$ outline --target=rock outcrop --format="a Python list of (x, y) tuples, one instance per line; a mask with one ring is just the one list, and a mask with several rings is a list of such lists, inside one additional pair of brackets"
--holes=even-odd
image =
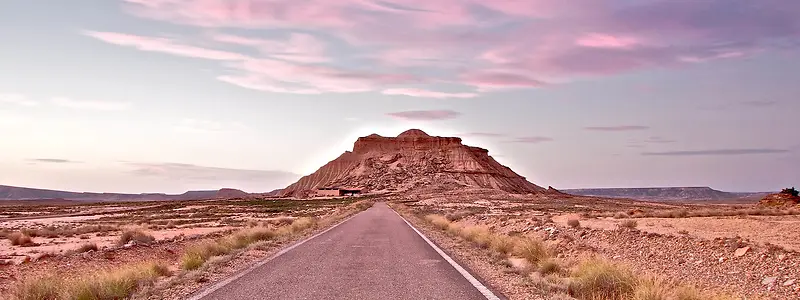
[(388, 191), (409, 191), (417, 188), (434, 186), (450, 189), (469, 187), (495, 189), (513, 193), (545, 193), (546, 189), (529, 182), (523, 177), (494, 160), (485, 149), (463, 145), (461, 139), (456, 137), (433, 137), (420, 130), (411, 129), (395, 137), (384, 137), (374, 134), (359, 138), (355, 143), (352, 152), (347, 151), (312, 174), (302, 178), (282, 191), (281, 196), (305, 197), (319, 188), (359, 189), (363, 192)]
[(794, 206), (800, 204), (800, 196), (795, 196), (791, 194), (785, 193), (776, 193), (774, 194), (769, 194), (759, 201), (758, 206), (770, 207), (783, 206)]

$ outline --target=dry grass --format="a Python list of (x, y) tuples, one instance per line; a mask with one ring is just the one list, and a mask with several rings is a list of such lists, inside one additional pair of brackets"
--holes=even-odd
[(567, 225), (573, 228), (578, 228), (582, 225), (580, 225), (580, 221), (577, 219), (571, 219), (567, 221)]
[(139, 230), (127, 230), (122, 233), (117, 244), (121, 246), (129, 243), (130, 242), (135, 241), (136, 243), (147, 244), (154, 242), (155, 238), (151, 235), (145, 233)]
[(573, 274), (574, 278), (569, 287), (570, 293), (577, 298), (589, 300), (617, 300), (630, 299), (633, 297), (638, 281), (634, 274), (628, 269), (603, 259), (593, 258), (584, 261), (579, 265)]
[(238, 231), (228, 236), (212, 241), (205, 241), (188, 247), (181, 258), (181, 268), (188, 270), (193, 270), (199, 268), (212, 257), (228, 254), (237, 249), (241, 249), (256, 242), (267, 240), (275, 238), (278, 234), (275, 230), (268, 228), (251, 228)]
[(658, 278), (645, 278), (647, 279), (640, 280), (637, 285), (633, 296), (633, 300), (663, 300), (668, 299), (669, 291), (664, 281)]
[(451, 222), (446, 218), (442, 216), (438, 215), (428, 215), (424, 217), (426, 218), (425, 219), (432, 224), (437, 228), (441, 230), (447, 230), (451, 227)]
[(44, 277), (27, 280), (21, 280), (14, 290), (14, 295), (21, 300), (46, 300), (89, 299), (106, 300), (126, 298), (142, 286), (152, 284), (158, 277), (170, 275), (168, 268), (164, 264), (153, 262), (128, 266), (109, 271), (103, 271), (81, 277)]
[(540, 261), (539, 264), (538, 272), (543, 275), (554, 274), (559, 274), (564, 272), (564, 268), (555, 260), (548, 258)]
[(96, 251), (99, 249), (96, 243), (86, 243), (82, 245), (77, 249), (76, 248), (75, 252), (80, 253), (82, 253), (90, 251)]
[(635, 220), (625, 220), (620, 223), (619, 226), (623, 228), (634, 229), (638, 226), (638, 222)]
[(514, 252), (514, 254), (525, 259), (529, 263), (534, 266), (538, 266), (540, 262), (548, 258), (549, 258), (550, 254), (548, 249), (544, 242), (540, 240), (531, 238), (519, 239), (516, 245)]
[(703, 300), (707, 299), (698, 289), (692, 286), (683, 286), (676, 289), (675, 294), (675, 300)]
[(491, 238), (490, 249), (494, 251), (502, 254), (507, 255), (513, 251), (516, 244), (516, 241), (511, 237), (504, 235), (493, 235)]
[(35, 245), (32, 240), (31, 236), (28, 235), (22, 232), (14, 232), (12, 233), (7, 235), (7, 239), (10, 240), (12, 245), (25, 247), (27, 246), (31, 246)]
[(476, 245), (481, 248), (489, 248), (493, 236), (487, 227), (483, 226), (467, 226), (462, 229), (461, 232), (462, 237), (472, 242)]

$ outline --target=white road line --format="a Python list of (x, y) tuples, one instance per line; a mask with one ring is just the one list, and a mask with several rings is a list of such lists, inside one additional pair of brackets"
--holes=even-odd
[(348, 221), (364, 211), (362, 211), (351, 216), (337, 224), (327, 229), (312, 236), (285, 248), (268, 258), (258, 262), (254, 265), (246, 270), (225, 279), (219, 282), (197, 294), (193, 295), (189, 300), (199, 300), (232, 282), (250, 273), (256, 269), (264, 265), (274, 259), (313, 239), (328, 232), (329, 231)]
[(409, 222), (398, 213), (392, 209), (406, 224), (410, 227), (442, 257), (462, 275), (466, 279), (483, 295), (489, 300), (499, 300), (501, 299), (491, 291), (465, 269), (456, 262), (418, 230)]

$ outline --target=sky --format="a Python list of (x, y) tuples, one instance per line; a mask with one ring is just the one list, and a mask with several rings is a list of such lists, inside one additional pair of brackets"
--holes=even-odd
[(350, 149), (357, 137), (377, 133), (388, 137), (414, 127), (433, 135), (462, 137), (465, 144), (487, 148), (496, 159), (538, 185), (560, 188), (683, 186), (707, 186), (728, 191), (773, 191), (800, 183), (800, 1), (788, 0), (332, 0), (3, 0), (0, 9), (0, 184), (75, 191), (172, 193), (230, 187), (257, 193), (282, 188)]

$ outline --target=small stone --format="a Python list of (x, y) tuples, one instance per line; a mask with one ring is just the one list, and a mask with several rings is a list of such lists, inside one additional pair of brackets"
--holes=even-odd
[(734, 253), (735, 257), (740, 257), (745, 255), (750, 249), (749, 245), (748, 247), (746, 247), (738, 248)]
[(775, 283), (778, 278), (774, 276), (772, 277), (766, 277), (762, 280), (761, 284), (764, 285), (771, 285)]
[(795, 283), (795, 279), (791, 279), (786, 281), (783, 283), (783, 286), (789, 286), (794, 284)]
[(779, 261), (781, 261), (785, 259), (786, 255), (784, 254), (779, 254), (781, 255), (777, 255), (779, 256), (777, 257)]
[(725, 257), (720, 257), (718, 260), (719, 263), (723, 263), (725, 261)]

